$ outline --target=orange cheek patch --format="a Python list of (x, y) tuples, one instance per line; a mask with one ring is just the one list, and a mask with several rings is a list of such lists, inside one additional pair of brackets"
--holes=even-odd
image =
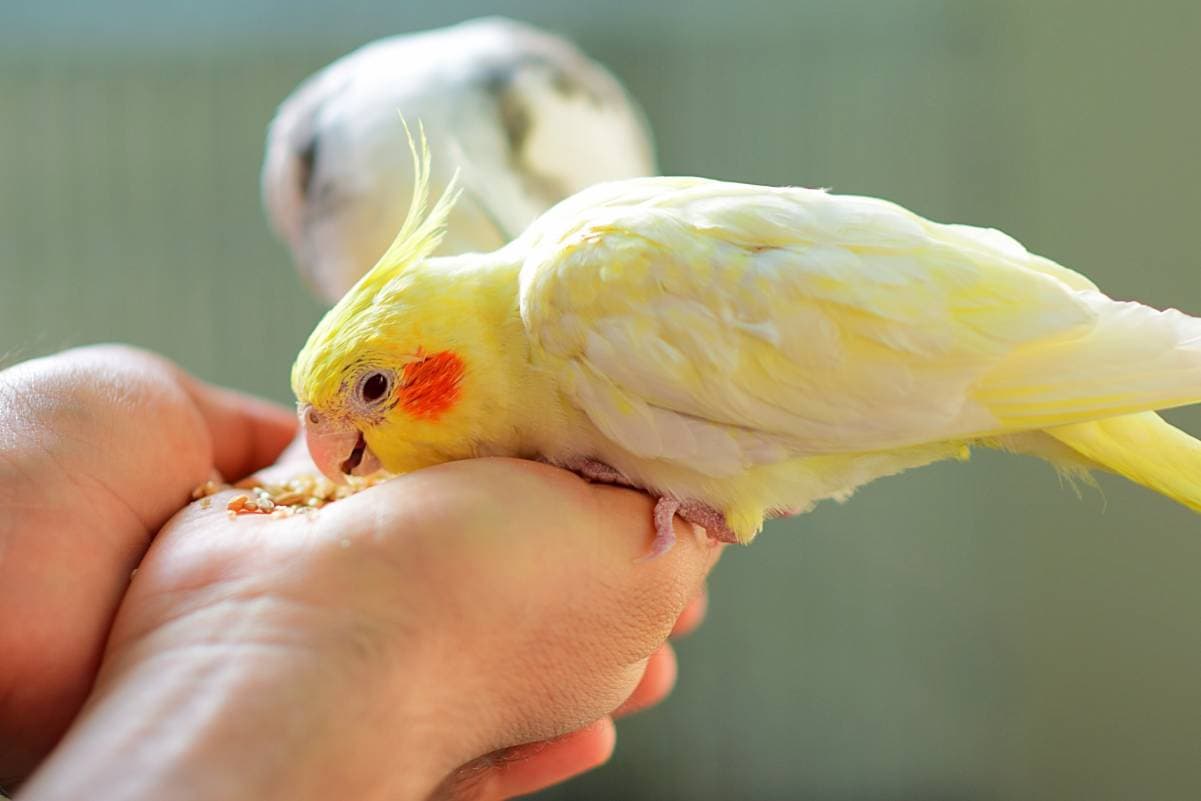
[(403, 370), (403, 380), (398, 392), (401, 405), (411, 416), (421, 419), (435, 419), (455, 405), (459, 397), (460, 383), (464, 373), (464, 363), (454, 352), (446, 351), (424, 357), (421, 361), (406, 365)]

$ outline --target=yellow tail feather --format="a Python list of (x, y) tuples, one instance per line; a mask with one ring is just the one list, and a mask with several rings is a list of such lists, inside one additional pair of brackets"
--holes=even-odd
[(1201, 512), (1201, 441), (1170, 425), (1155, 413), (1148, 412), (1047, 429), (1046, 433), (1094, 463), (1168, 497), (1196, 511)]

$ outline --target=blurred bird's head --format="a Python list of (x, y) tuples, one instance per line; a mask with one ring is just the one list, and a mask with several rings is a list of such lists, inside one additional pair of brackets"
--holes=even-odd
[(384, 257), (324, 316), (297, 357), (291, 379), (310, 453), (320, 471), (338, 483), (348, 475), (366, 476), (381, 468), (396, 473), (469, 455), (473, 427), (484, 414), (490, 392), (467, 393), (468, 384), (485, 382), (477, 373), (490, 367), (467, 297), (455, 297), (454, 263), (435, 269), (427, 259), (440, 241), (445, 220), (458, 195), (453, 182), (427, 214), (430, 153), (422, 130), (419, 149), (409, 136), (414, 162), (414, 200), (404, 224)]
[(410, 203), (408, 162), (395, 125), (396, 112), (423, 121), (443, 160), (433, 168), (433, 186), (449, 177), (449, 160), (458, 162), (466, 193), (450, 214), (448, 230), (436, 253), (445, 255), (495, 250), (520, 234), (538, 216), (559, 201), (597, 183), (656, 173), (651, 131), (639, 107), (612, 74), (564, 38), (514, 20), (492, 17), (460, 23), (446, 28), (383, 38), (335, 61), (303, 82), (280, 106), (268, 132), (261, 179), (263, 199), (272, 227), (286, 245), (307, 284), (321, 300), (333, 304), (372, 266), (396, 233), (396, 224)]

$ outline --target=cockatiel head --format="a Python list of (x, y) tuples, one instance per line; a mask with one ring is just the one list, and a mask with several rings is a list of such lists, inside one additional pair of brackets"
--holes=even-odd
[[(485, 324), (440, 291), (446, 284), (429, 275), (427, 260), (441, 240), (446, 219), (458, 195), (454, 179), (427, 214), (430, 160), (424, 130), (420, 131), (420, 149), (409, 136), (414, 165), (413, 204), (396, 239), (381, 259), (326, 315), (313, 332), (293, 365), (292, 384), (311, 456), (320, 470), (333, 481), (344, 481), (346, 475), (366, 476), (382, 468), (399, 473), (432, 463), (467, 456), (474, 432), (488, 415), (488, 405), (498, 387), (490, 391), (477, 373), (496, 368), (496, 354), (482, 352), (492, 338), (478, 336), (475, 326)], [(469, 257), (440, 265), (449, 271), (471, 263)], [(479, 383), (479, 391), (468, 392), (468, 385)]]

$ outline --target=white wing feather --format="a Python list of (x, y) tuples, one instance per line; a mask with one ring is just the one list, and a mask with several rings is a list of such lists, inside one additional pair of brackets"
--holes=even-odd
[(1201, 320), (1106, 299), (1086, 278), (1027, 251), (1001, 232), (931, 223), (887, 202), (800, 189), (772, 189), (691, 179), (647, 179), (599, 186), (551, 210), (524, 237), (530, 252), (521, 274), (521, 313), (541, 364), (564, 375), (564, 390), (604, 436), (638, 457), (672, 461), (716, 477), (802, 455), (869, 452), (934, 442), (996, 435), (1045, 426), (1201, 399)]

